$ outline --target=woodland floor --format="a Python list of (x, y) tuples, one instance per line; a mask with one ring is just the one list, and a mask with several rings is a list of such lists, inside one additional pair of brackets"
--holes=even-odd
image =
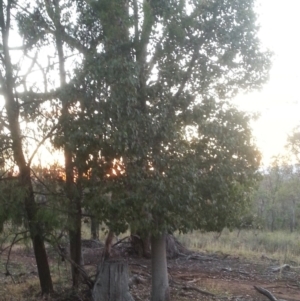
[[(295, 301), (300, 301), (300, 269), (292, 262), (286, 262), (284, 268), (282, 264), (263, 255), (259, 260), (250, 260), (233, 256), (229, 254), (212, 254), (191, 252), (187, 255), (182, 255), (175, 259), (168, 260), (168, 265), (171, 293), (171, 300), (175, 301), (194, 300), (218, 300), (255, 301), (272, 300), (255, 291), (254, 286), (263, 287), (272, 293), (278, 300)], [(10, 255), (10, 260), (6, 270), (7, 251), (0, 254), (0, 301), (21, 301), (41, 300), (35, 262), (32, 252), (22, 248), (14, 248)], [(141, 300), (145, 301), (150, 300), (151, 270), (151, 259), (145, 259), (127, 255), (131, 281), (131, 293), (136, 301)], [(48, 300), (67, 301), (88, 300), (89, 294), (85, 287), (81, 292), (72, 293), (66, 288), (70, 286), (70, 268), (67, 263), (62, 263), (58, 257), (50, 252), (50, 260), (55, 288), (57, 293)], [(95, 274), (97, 263), (101, 257), (101, 248), (93, 247), (84, 247), (84, 254), (85, 268), (91, 275)]]

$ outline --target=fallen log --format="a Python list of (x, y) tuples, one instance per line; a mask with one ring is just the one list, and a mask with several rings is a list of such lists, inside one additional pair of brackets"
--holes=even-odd
[(271, 292), (261, 287), (254, 286), (255, 289), (260, 293), (268, 298), (269, 300), (274, 301), (279, 301)]
[(278, 267), (272, 268), (272, 272), (278, 272), (285, 269), (287, 270), (291, 269), (291, 266), (287, 264), (284, 264)]

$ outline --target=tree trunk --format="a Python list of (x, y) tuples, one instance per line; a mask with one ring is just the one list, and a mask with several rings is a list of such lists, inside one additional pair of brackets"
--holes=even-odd
[(27, 216), (30, 234), (33, 243), (33, 247), (36, 260), (39, 278), (42, 294), (50, 294), (53, 290), (53, 286), (50, 271), (48, 260), (44, 243), (43, 236), (41, 232), (42, 227), (37, 219), (37, 209), (34, 197), (33, 189), (30, 177), (30, 168), (26, 166), (26, 167), (20, 169), (20, 179), (21, 187), (26, 191), (25, 200), (25, 209)]
[(91, 217), (91, 238), (95, 240), (98, 240), (99, 238), (99, 224), (98, 220), (94, 217)]
[[(66, 194), (70, 204), (70, 212), (68, 216), (69, 223), (70, 255), (71, 258), (74, 263), (79, 266), (81, 262), (81, 194), (76, 191), (73, 167), (73, 154), (72, 150), (69, 146), (68, 139), (69, 135), (68, 128), (68, 122), (70, 122), (68, 99), (69, 101), (69, 95), (65, 94), (61, 99), (62, 109), (61, 113), (62, 117), (62, 124), (63, 134), (65, 139), (64, 144), (65, 167), (66, 179)], [(56, 45), (58, 54), (60, 78), (60, 84), (63, 88), (66, 84), (65, 57), (64, 56), (63, 41), (61, 35), (63, 28), (60, 21), (61, 15), (59, 1), (54, 1), (54, 10), (46, 2), (46, 7), (49, 16), (55, 24), (55, 31)], [(80, 280), (80, 271), (76, 266), (72, 265), (72, 279), (74, 287), (78, 287)], [(80, 178), (79, 174), (78, 178)]]
[(290, 220), (290, 232), (293, 233), (295, 228), (295, 201), (293, 200), (291, 209)]
[(31, 237), (33, 244), (34, 252), (36, 260), (37, 265), (40, 284), (42, 295), (47, 295), (53, 292), (53, 287), (50, 270), (47, 256), (44, 244), (44, 242), (41, 235), (37, 234), (32, 237), (32, 231), (30, 231)]
[(169, 301), (170, 299), (169, 287), (168, 278), (167, 264), (166, 251), (166, 234), (164, 233), (159, 235), (151, 237), (151, 241), (152, 263), (152, 286), (151, 301)]
[[(71, 218), (69, 214), (70, 227), (69, 231), (70, 247), (70, 257), (77, 265), (81, 265), (82, 258), (81, 249), (81, 218), (80, 209), (76, 208), (75, 213)], [(72, 265), (71, 267), (72, 277), (72, 283), (74, 287), (78, 287), (80, 282), (80, 272), (77, 266)]]
[(95, 283), (92, 294), (93, 298), (93, 301), (135, 301), (129, 292), (129, 288), (128, 283), (129, 283), (128, 270), (128, 266), (126, 262), (122, 261), (113, 261), (104, 261), (100, 266), (98, 270), (98, 274)]
[(271, 211), (271, 232), (274, 232), (275, 228), (275, 214), (273, 208)]

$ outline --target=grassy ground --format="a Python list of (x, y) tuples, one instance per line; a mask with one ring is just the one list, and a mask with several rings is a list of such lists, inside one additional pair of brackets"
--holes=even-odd
[(218, 252), (227, 253), (232, 255), (256, 258), (265, 256), (283, 261), (283, 262), (294, 261), (298, 264), (300, 263), (300, 233), (295, 232), (293, 233), (281, 231), (274, 232), (270, 232), (246, 230), (240, 230), (242, 231), (235, 230), (230, 232), (228, 229), (224, 229), (221, 234), (212, 232), (208, 233), (203, 233), (196, 231), (192, 233), (181, 235), (177, 235), (178, 240), (187, 247), (194, 250), (199, 250), (209, 252)]
[[(293, 266), (300, 266), (300, 233), (292, 233), (279, 231), (274, 233), (268, 232), (247, 230), (235, 231), (230, 232), (226, 228), (221, 234), (215, 233), (202, 233), (197, 231), (183, 235), (176, 234), (179, 241), (188, 248), (197, 251), (212, 253), (229, 254), (232, 256), (240, 256), (255, 261), (263, 256), (279, 260), (282, 263), (289, 263), (293, 261)], [(14, 300), (18, 301), (24, 300), (28, 301), (37, 300), (42, 300), (39, 295), (39, 284), (37, 275), (35, 271), (35, 260), (31, 248), (27, 248), (23, 246), (25, 250), (22, 256), (18, 251), (21, 246), (15, 246), (11, 255), (11, 259), (8, 268), (13, 277), (5, 276), (6, 254), (0, 254), (0, 300)], [(71, 281), (70, 274), (70, 268), (65, 262), (61, 262), (59, 256), (51, 253), (51, 270), (57, 294), (53, 300), (84, 300), (77, 292), (72, 292), (69, 290)], [(104, 235), (101, 235), (101, 239), (104, 240)], [(84, 237), (88, 237), (85, 232)], [(177, 299), (181, 301), (186, 299)], [(69, 293), (71, 295), (66, 298)], [(207, 287), (211, 290), (213, 288)]]

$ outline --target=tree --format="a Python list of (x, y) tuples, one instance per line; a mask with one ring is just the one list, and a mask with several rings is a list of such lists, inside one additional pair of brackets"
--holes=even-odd
[[(239, 182), (248, 176), (241, 171), (243, 167), (251, 174), (256, 174), (247, 160), (256, 157), (256, 152), (247, 148), (251, 143), (250, 136), (241, 136), (248, 142), (243, 150), (246, 160), (240, 160), (241, 153), (234, 150), (236, 145), (234, 139), (225, 141), (229, 143), (222, 148), (221, 128), (229, 123), (231, 115), (241, 122), (242, 116), (226, 112), (226, 104), (222, 104), (218, 99), (231, 97), (240, 89), (258, 88), (266, 79), (269, 66), (269, 54), (260, 50), (252, 1), (202, 2), (194, 1), (189, 8), (185, 2), (135, 1), (128, 4), (131, 10), (121, 1), (104, 1), (100, 3), (91, 2), (95, 14), (98, 12), (103, 34), (107, 38), (103, 44), (104, 51), (98, 54), (96, 67), (86, 63), (89, 67), (86, 85), (92, 91), (94, 86), (90, 83), (105, 81), (105, 93), (98, 94), (99, 102), (104, 101), (97, 111), (109, 116), (109, 131), (104, 134), (105, 140), (109, 141), (115, 155), (123, 160), (126, 173), (106, 187), (102, 187), (102, 191), (111, 190), (116, 194), (114, 201), (109, 204), (98, 202), (98, 206), (104, 210), (105, 221), (118, 231), (118, 226), (113, 225), (111, 215), (118, 216), (120, 221), (125, 220), (133, 228), (152, 231), (152, 250), (162, 249), (163, 237), (168, 230), (194, 228), (207, 223), (211, 229), (219, 228), (228, 224), (229, 219), (212, 220), (191, 218), (196, 205), (219, 201), (221, 206), (206, 206), (207, 211), (211, 208), (218, 208), (219, 212), (226, 207), (231, 215), (235, 212), (229, 200), (233, 193), (239, 195), (244, 187)], [(213, 195), (214, 199), (202, 200), (194, 190), (197, 182), (211, 185), (214, 177), (215, 193), (208, 191), (207, 195)], [(153, 295), (158, 300), (165, 300), (168, 289), (167, 277), (163, 276), (160, 285), (163, 289), (158, 289), (158, 284), (154, 282)], [(186, 128), (196, 128), (199, 133), (195, 139), (194, 151), (188, 151), (190, 146), (186, 139)], [(199, 163), (201, 167), (201, 159), (207, 164), (206, 171), (210, 176), (205, 183), (205, 173), (194, 167), (195, 151), (199, 152)], [(212, 134), (216, 118), (213, 113), (219, 110), (219, 116), (227, 116), (229, 120), (224, 120), (216, 130), (217, 140)], [(209, 172), (213, 162), (222, 162), (221, 158), (227, 158), (226, 165)], [(225, 173), (227, 168), (234, 182), (227, 182), (227, 177), (220, 177), (221, 171)], [(225, 204), (221, 205), (223, 187), (228, 192)], [(239, 171), (232, 171), (229, 167), (236, 157), (236, 167)], [(208, 124), (212, 124), (206, 137), (202, 133)], [(158, 267), (152, 269), (165, 276)], [(135, 212), (141, 212), (140, 217), (136, 216)], [(254, 160), (254, 168), (259, 164)], [(232, 124), (231, 130), (237, 130)], [(193, 205), (187, 204), (188, 199)], [(203, 176), (195, 177), (197, 173)], [(238, 141), (243, 145), (242, 139)], [(154, 273), (153, 278), (158, 279)]]
[[(52, 93), (34, 94), (33, 99), (58, 98), (62, 101), (61, 117), (55, 142), (57, 146), (67, 147), (72, 155), (71, 167), (79, 174), (92, 170), (90, 185), (96, 181), (97, 185), (93, 191), (103, 194), (112, 190), (112, 201), (98, 199), (93, 206), (99, 208), (99, 218), (107, 222), (113, 230), (120, 231), (129, 226), (143, 232), (151, 232), (153, 257), (160, 260), (153, 260), (153, 300), (168, 300), (168, 281), (164, 248), (164, 237), (167, 232), (177, 229), (186, 231), (198, 228), (206, 230), (219, 229), (232, 223), (237, 213), (241, 213), (248, 198), (243, 191), (251, 190), (255, 182), (258, 163), (258, 154), (253, 145), (248, 124), (249, 118), (239, 113), (223, 100), (234, 96), (238, 91), (259, 88), (266, 81), (270, 64), (270, 54), (261, 49), (257, 35), (258, 30), (252, 0), (204, 1), (129, 1), (121, 0), (85, 1), (45, 1), (45, 5), (39, 2), (26, 11), (26, 18), (20, 17), (22, 35), (28, 43), (51, 43), (50, 35), (54, 37), (60, 61), (65, 60), (56, 41), (61, 40), (63, 49), (71, 54), (76, 50), (80, 55), (75, 70), (68, 70), (69, 79)], [(124, 173), (117, 177), (106, 177), (116, 159), (122, 162)], [(53, 12), (58, 14), (51, 19), (49, 4)], [(75, 13), (72, 19), (69, 12)], [(66, 101), (68, 110), (63, 105)]]
[(33, 245), (42, 293), (45, 294), (52, 292), (53, 288), (47, 256), (44, 243), (43, 233), (38, 218), (38, 208), (34, 198), (34, 194), (31, 179), (31, 171), (30, 169), (31, 159), (27, 160), (25, 155), (23, 141), (22, 132), (20, 124), (20, 104), (15, 92), (18, 85), (18, 78), (17, 71), (12, 63), (9, 44), (9, 37), (12, 24), (11, 20), (12, 16), (12, 11), (15, 7), (14, 1), (9, 0), (6, 3), (0, 0), (0, 22), (2, 51), (1, 60), (1, 72), (0, 77), (1, 91), (5, 101), (5, 119), (2, 119), (2, 125), (5, 125), (9, 138), (9, 143), (7, 147), (11, 148), (13, 155), (13, 159), (19, 170), (18, 179), (18, 184), (21, 189), (21, 194), (19, 195), (23, 200), (23, 202), (31, 238)]
[[(74, 8), (71, 1), (36, 1), (35, 3), (19, 5), (20, 10), (17, 17), (20, 33), (27, 45), (30, 45), (27, 50), (29, 51), (36, 47), (41, 52), (46, 51), (46, 53), (55, 52), (53, 62), (40, 69), (43, 74), (45, 86), (45, 93), (40, 93), (32, 92), (34, 100), (39, 103), (49, 102), (45, 107), (37, 106), (34, 109), (39, 111), (39, 116), (41, 116), (51, 108), (51, 113), (45, 113), (45, 115), (51, 116), (52, 120), (51, 126), (57, 129), (57, 134), (51, 140), (56, 149), (62, 149), (64, 154), (65, 162), (65, 183), (64, 187), (66, 196), (69, 201), (68, 208), (68, 225), (70, 245), (70, 257), (74, 264), (71, 269), (72, 273), (73, 286), (78, 287), (80, 280), (80, 274), (78, 266), (81, 264), (81, 225), (82, 189), (81, 185), (84, 169), (84, 163), (77, 162), (77, 157), (80, 152), (77, 148), (78, 143), (74, 141), (74, 129), (71, 123), (76, 112), (77, 98), (77, 90), (67, 83), (68, 77), (72, 76), (73, 69), (67, 70), (65, 65), (69, 63), (68, 58), (74, 55), (74, 49), (65, 47), (64, 34), (64, 26), (70, 26), (69, 20), (71, 17), (70, 11)], [(48, 91), (48, 80), (52, 85), (53, 93)], [(80, 50), (88, 51), (83, 45)], [(53, 67), (57, 64), (58, 68)]]

